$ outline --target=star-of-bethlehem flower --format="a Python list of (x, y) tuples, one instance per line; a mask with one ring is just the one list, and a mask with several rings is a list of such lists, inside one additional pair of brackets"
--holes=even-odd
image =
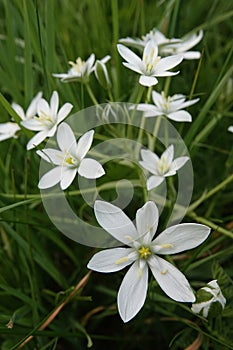
[(191, 114), (183, 109), (192, 105), (198, 102), (199, 98), (187, 101), (185, 101), (185, 96), (181, 94), (174, 94), (176, 95), (166, 97), (163, 91), (161, 94), (155, 91), (152, 91), (152, 99), (155, 104), (140, 104), (137, 106), (137, 110), (145, 111), (144, 116), (147, 117), (151, 117), (163, 115), (172, 120), (179, 122), (191, 122), (192, 118)]
[(49, 163), (53, 163), (55, 167), (43, 175), (39, 182), (38, 187), (41, 189), (49, 188), (59, 183), (62, 190), (64, 190), (69, 187), (78, 172), (78, 174), (89, 179), (95, 179), (105, 174), (105, 171), (99, 162), (93, 159), (85, 157), (91, 146), (93, 140), (94, 130), (90, 130), (80, 137), (79, 141), (77, 143), (73, 131), (67, 123), (64, 122), (59, 125), (57, 132), (57, 143), (60, 149), (61, 150), (48, 148), (35, 152)]
[(151, 272), (161, 288), (168, 296), (176, 301), (183, 302), (194, 302), (195, 298), (194, 294), (185, 276), (172, 264), (158, 255), (174, 254), (197, 247), (208, 237), (210, 230), (208, 227), (200, 224), (186, 223), (173, 226), (166, 229), (154, 239), (153, 238), (157, 228), (159, 216), (158, 209), (154, 202), (150, 201), (137, 211), (136, 216), (136, 227), (120, 208), (106, 202), (100, 201), (96, 201), (94, 207), (96, 217), (99, 224), (111, 235), (120, 242), (128, 246), (128, 248), (120, 247), (101, 251), (94, 255), (88, 264), (88, 268), (100, 272), (106, 273), (118, 271), (131, 264), (132, 265), (127, 272), (122, 282), (119, 290), (117, 299), (119, 312), (121, 317), (124, 322), (131, 320), (139, 311), (142, 307), (145, 301), (148, 287), (148, 268), (150, 268)]
[(37, 115), (27, 120), (22, 121), (21, 124), (27, 129), (35, 131), (40, 131), (30, 139), (27, 145), (27, 150), (30, 150), (38, 145), (48, 137), (53, 137), (57, 129), (58, 124), (62, 122), (67, 116), (70, 112), (73, 107), (71, 103), (65, 103), (58, 111), (59, 103), (59, 99), (58, 94), (55, 90), (51, 97), (50, 102), (50, 106), (45, 99), (41, 98), (37, 104)]
[(139, 161), (140, 165), (145, 169), (149, 171), (153, 175), (148, 178), (147, 183), (147, 189), (148, 191), (160, 185), (165, 179), (167, 177), (175, 175), (178, 170), (189, 160), (189, 157), (185, 156), (174, 159), (174, 146), (170, 145), (162, 154), (160, 158), (154, 153), (148, 149), (142, 149), (141, 152), (142, 161)]
[[(195, 313), (198, 314), (202, 313), (201, 314), (206, 318), (207, 318), (211, 308), (218, 304), (220, 305), (222, 309), (224, 309), (226, 302), (226, 300), (222, 293), (222, 292), (217, 282), (217, 280), (212, 280), (204, 287), (201, 288), (197, 293), (197, 298), (196, 303), (192, 304), (191, 310)], [(219, 309), (217, 309), (218, 311), (219, 313)]]
[(142, 59), (138, 57), (135, 53), (128, 48), (118, 43), (117, 47), (120, 54), (127, 62), (123, 62), (123, 65), (132, 70), (140, 74), (139, 84), (146, 86), (151, 86), (155, 85), (159, 82), (156, 77), (162, 77), (175, 75), (180, 72), (173, 72), (167, 71), (178, 65), (183, 59), (183, 55), (175, 55), (164, 58), (158, 57), (158, 47), (157, 43), (153, 40), (149, 40), (144, 49)]
[(0, 123), (0, 141), (3, 141), (10, 138), (17, 138), (16, 132), (20, 130), (20, 128), (18, 124), (13, 122), (7, 122), (5, 123)]
[[(79, 57), (77, 58), (75, 62), (69, 61), (69, 63), (72, 67), (69, 69), (68, 73), (54, 74), (52, 75), (55, 77), (60, 78), (62, 82), (69, 82), (78, 81), (82, 83), (86, 83), (89, 81), (89, 77), (90, 75), (95, 69), (94, 60), (95, 62), (95, 55), (91, 54), (88, 59), (84, 61)], [(101, 63), (105, 64), (111, 58), (108, 54), (107, 56), (100, 60)]]
[(27, 109), (25, 113), (23, 109), (23, 108), (18, 104), (14, 102), (12, 103), (12, 107), (18, 115), (22, 120), (27, 120), (35, 116), (37, 112), (37, 105), (39, 101), (42, 97), (42, 92), (39, 92), (32, 100)]
[(162, 33), (157, 29), (155, 28), (141, 38), (143, 39), (138, 38), (134, 39), (129, 37), (120, 39), (119, 42), (123, 43), (123, 44), (142, 49), (145, 47), (149, 40), (155, 40), (158, 46), (158, 51), (160, 56), (166, 56), (173, 55), (179, 53), (183, 54), (184, 59), (200, 59), (200, 51), (188, 51), (200, 42), (203, 36), (203, 32), (202, 30), (197, 33), (191, 34), (187, 34), (180, 38), (173, 38), (169, 39)]
[(233, 126), (229, 126), (228, 128), (228, 132), (229, 131), (233, 133)]

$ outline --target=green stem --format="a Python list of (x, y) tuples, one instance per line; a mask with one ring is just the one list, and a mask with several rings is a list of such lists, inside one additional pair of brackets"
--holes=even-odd
[(223, 228), (218, 225), (215, 224), (207, 219), (204, 218), (197, 215), (193, 212), (189, 212), (188, 215), (190, 217), (194, 219), (198, 222), (204, 224), (221, 233), (233, 239), (233, 232), (230, 231)]
[(95, 105), (98, 105), (99, 104), (93, 93), (91, 88), (89, 84), (87, 83), (86, 82), (85, 86), (90, 97), (92, 101)]
[(205, 194), (200, 198), (190, 205), (189, 210), (188, 208), (188, 213), (193, 211), (194, 210), (202, 203), (212, 196), (216, 193), (223, 189), (227, 184), (233, 181), (233, 174), (231, 174), (231, 175), (219, 184), (216, 186), (211, 190)]

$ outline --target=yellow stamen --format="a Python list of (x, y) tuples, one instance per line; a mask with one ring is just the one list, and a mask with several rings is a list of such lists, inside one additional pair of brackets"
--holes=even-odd
[(119, 265), (127, 261), (128, 261), (128, 257), (126, 256), (127, 257), (123, 257), (116, 261), (115, 264), (118, 265)]
[(148, 259), (148, 258), (151, 254), (150, 248), (148, 247), (146, 247), (142, 246), (139, 250), (138, 248), (139, 257), (143, 259)]

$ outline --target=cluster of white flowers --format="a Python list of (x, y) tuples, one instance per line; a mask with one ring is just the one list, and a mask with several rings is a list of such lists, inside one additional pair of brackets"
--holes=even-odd
[[(127, 248), (120, 247), (99, 252), (89, 261), (88, 268), (104, 273), (118, 271), (132, 264), (125, 276), (120, 287), (118, 295), (118, 306), (120, 315), (124, 322), (131, 320), (140, 310), (145, 302), (148, 286), (148, 273), (150, 269), (159, 286), (168, 296), (176, 301), (194, 303), (195, 295), (187, 279), (173, 264), (162, 258), (158, 255), (175, 254), (198, 246), (208, 237), (210, 230), (207, 226), (193, 223), (180, 224), (166, 229), (154, 238), (159, 218), (158, 209), (155, 203), (151, 201), (146, 202), (136, 213), (136, 226), (121, 209), (109, 203), (102, 201), (96, 201), (94, 207), (95, 216), (100, 226)], [(103, 176), (105, 172), (101, 164), (94, 159), (86, 157), (92, 145), (95, 130), (90, 130), (80, 136), (78, 143), (71, 127), (64, 121), (74, 107), (68, 101), (59, 110), (59, 99), (57, 91), (53, 91), (49, 104), (43, 97), (41, 92), (32, 100), (25, 114), (22, 107), (13, 102), (12, 107), (21, 119), (21, 123), (8, 122), (0, 125), (0, 141), (16, 136), (21, 127), (38, 132), (28, 141), (27, 150), (31, 150), (39, 145), (46, 139), (52, 137), (56, 134), (58, 149), (52, 148), (45, 148), (35, 152), (43, 159), (54, 167), (42, 176), (38, 185), (40, 189), (46, 189), (59, 184), (62, 190), (67, 189), (73, 181), (77, 173), (89, 179), (95, 179)], [(125, 61), (123, 65), (140, 75), (139, 83), (144, 86), (151, 87), (158, 83), (158, 78), (177, 75), (179, 71), (173, 72), (172, 69), (181, 63), (183, 59), (200, 59), (200, 52), (189, 50), (194, 46), (199, 43), (203, 36), (203, 32), (187, 35), (179, 39), (175, 38), (169, 39), (155, 28), (140, 39), (124, 38), (117, 46), (118, 51)], [(146, 185), (148, 192), (161, 184), (167, 177), (175, 175), (185, 164), (190, 158), (186, 156), (174, 158), (175, 151), (174, 144), (170, 145), (160, 156), (148, 149), (141, 149), (141, 159), (139, 163), (142, 168), (152, 174), (148, 177)], [(142, 103), (136, 106), (137, 110), (143, 111), (145, 117), (153, 117), (164, 116), (176, 122), (192, 122), (191, 114), (183, 109), (198, 102), (200, 99), (187, 100), (183, 94), (176, 94), (172, 96), (166, 96), (164, 91), (160, 92), (152, 91), (152, 99), (154, 104)], [(91, 73), (94, 72), (97, 79), (104, 88), (110, 89), (111, 84), (106, 64), (110, 59), (109, 55), (95, 62), (95, 55), (91, 54), (85, 62), (79, 56), (75, 62), (68, 62), (71, 66), (67, 73), (52, 74), (65, 83), (76, 81), (88, 85)], [(129, 45), (144, 51), (141, 58), (125, 45)], [(205, 306), (196, 304), (193, 308), (194, 312)], [(233, 131), (233, 127), (229, 127), (229, 131)], [(213, 298), (217, 296), (211, 291)], [(223, 303), (223, 298), (219, 301)]]

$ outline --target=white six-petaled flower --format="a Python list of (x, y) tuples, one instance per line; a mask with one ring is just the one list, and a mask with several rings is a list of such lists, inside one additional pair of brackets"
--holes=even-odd
[(25, 113), (23, 109), (19, 104), (18, 104), (14, 102), (12, 103), (12, 107), (18, 115), (22, 120), (27, 120), (35, 116), (37, 112), (37, 105), (39, 101), (42, 97), (42, 92), (38, 92), (38, 94), (33, 98), (28, 107)]
[(119, 42), (123, 43), (123, 44), (142, 49), (145, 47), (149, 40), (155, 40), (158, 46), (158, 51), (159, 55), (164, 56), (175, 55), (173, 54), (182, 53), (184, 58), (185, 59), (200, 59), (200, 51), (188, 51), (200, 42), (203, 36), (203, 32), (202, 30), (197, 33), (191, 34), (187, 34), (179, 38), (173, 38), (169, 39), (162, 33), (157, 29), (155, 28), (142, 37), (142, 39), (137, 38), (135, 39), (129, 37), (120, 39)]
[(14, 122), (7, 122), (5, 123), (0, 123), (0, 141), (3, 141), (10, 138), (17, 138), (16, 132), (20, 130), (20, 128), (18, 124)]
[(176, 95), (166, 97), (163, 91), (161, 94), (155, 91), (152, 91), (152, 99), (155, 105), (149, 104), (141, 104), (137, 105), (137, 110), (143, 111), (145, 117), (151, 117), (163, 115), (172, 120), (179, 122), (191, 122), (192, 118), (191, 114), (183, 109), (192, 105), (198, 102), (199, 98), (191, 100), (185, 101), (185, 96), (181, 94), (174, 94)]
[(35, 131), (40, 131), (35, 135), (34, 135), (27, 145), (27, 150), (30, 150), (38, 145), (48, 137), (52, 137), (55, 133), (59, 124), (65, 119), (70, 112), (73, 107), (71, 103), (65, 103), (58, 111), (59, 103), (59, 99), (58, 94), (55, 90), (51, 97), (50, 102), (50, 106), (45, 99), (41, 98), (37, 104), (37, 115), (27, 120), (24, 120), (20, 123), (27, 129)]
[(43, 175), (39, 182), (38, 187), (41, 189), (49, 188), (59, 183), (62, 190), (68, 188), (73, 181), (77, 173), (80, 175), (89, 179), (95, 179), (102, 176), (105, 172), (100, 163), (93, 159), (85, 158), (85, 157), (91, 146), (93, 139), (94, 131), (90, 130), (80, 137), (79, 141), (77, 143), (73, 131), (67, 123), (64, 122), (59, 125), (57, 132), (57, 142), (60, 150), (57, 149), (47, 148), (37, 152), (38, 155), (49, 163), (53, 163), (55, 167)]
[(141, 152), (142, 161), (139, 161), (140, 165), (151, 173), (153, 175), (149, 177), (147, 181), (147, 189), (148, 191), (160, 185), (165, 179), (167, 177), (175, 175), (178, 170), (189, 160), (189, 157), (185, 156), (174, 159), (174, 146), (170, 145), (162, 154), (160, 158), (154, 153), (148, 149), (142, 149)]
[(158, 44), (153, 40), (149, 40), (144, 49), (142, 59), (138, 56), (132, 51), (128, 48), (118, 43), (117, 47), (120, 54), (127, 62), (123, 62), (123, 65), (132, 70), (140, 74), (139, 84), (146, 86), (151, 86), (155, 85), (159, 82), (156, 77), (162, 77), (175, 75), (180, 72), (173, 72), (167, 71), (178, 65), (183, 59), (183, 55), (175, 55), (165, 58), (161, 58), (158, 54)]
[[(54, 73), (53, 76), (61, 79), (62, 82), (72, 82), (77, 81), (83, 83), (88, 83), (90, 75), (95, 69), (94, 60), (95, 62), (95, 55), (91, 54), (87, 60), (85, 61), (78, 57), (75, 62), (69, 61), (69, 63), (72, 67), (69, 69), (68, 73), (62, 73), (60, 74)], [(110, 59), (110, 58), (109, 54), (102, 59), (99, 61), (104, 64)]]
[[(200, 294), (200, 298), (201, 300), (203, 296), (205, 300), (206, 301), (197, 300), (196, 303), (192, 304), (191, 310), (195, 313), (197, 314), (201, 314), (202, 313), (205, 318), (207, 318), (210, 310), (211, 306), (215, 304), (220, 304), (222, 308), (223, 309), (224, 309), (226, 302), (226, 300), (222, 293), (222, 292), (217, 282), (217, 280), (213, 280), (208, 283), (207, 282), (207, 286), (201, 288), (197, 293), (197, 298)], [(207, 295), (209, 295), (208, 301), (207, 299)], [(203, 292), (206, 293), (202, 296)]]
[(159, 216), (157, 207), (154, 202), (150, 201), (137, 211), (136, 216), (136, 227), (121, 209), (109, 203), (101, 201), (96, 201), (94, 207), (96, 217), (99, 224), (111, 235), (120, 242), (128, 246), (128, 248), (120, 247), (101, 251), (94, 255), (88, 264), (88, 268), (100, 272), (106, 273), (118, 271), (131, 264), (132, 264), (125, 276), (121, 284), (118, 294), (118, 307), (121, 318), (125, 322), (131, 320), (139, 311), (142, 307), (146, 299), (148, 284), (148, 266), (161, 289), (171, 298), (180, 302), (195, 302), (195, 296), (186, 278), (175, 266), (159, 256), (160, 255), (174, 254), (197, 247), (208, 237), (210, 230), (207, 226), (191, 223), (186, 223), (173, 226), (168, 228), (152, 240), (157, 229)]

